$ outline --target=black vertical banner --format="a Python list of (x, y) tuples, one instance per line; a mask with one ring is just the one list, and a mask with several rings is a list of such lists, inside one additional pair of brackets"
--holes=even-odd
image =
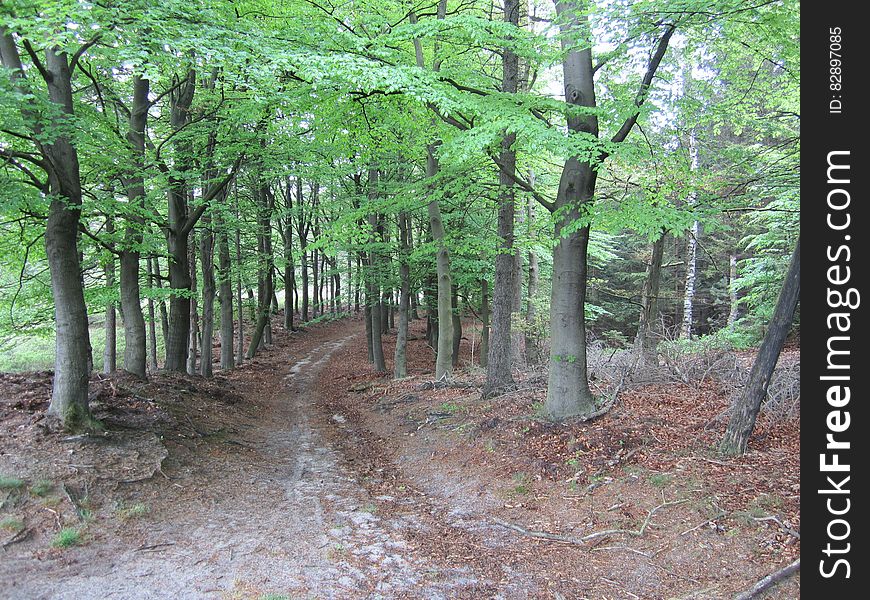
[(868, 251), (870, 220), (864, 208), (868, 175), (866, 126), (867, 102), (860, 96), (866, 82), (866, 62), (870, 31), (858, 12), (861, 3), (829, 2), (803, 4), (801, 19), (801, 95), (802, 99), (801, 212), (802, 249), (801, 334), (802, 391), (801, 396), (802, 467), (801, 518), (801, 588), (805, 598), (866, 598), (870, 572), (867, 561), (869, 542), (866, 524), (870, 471), (867, 467), (870, 426), (867, 407), (869, 371), (865, 350), (868, 346), (866, 313), (870, 306), (867, 279), (870, 269)]

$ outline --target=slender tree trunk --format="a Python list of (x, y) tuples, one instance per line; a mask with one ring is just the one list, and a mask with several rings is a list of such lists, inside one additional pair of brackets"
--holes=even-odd
[(720, 444), (720, 451), (727, 455), (740, 455), (744, 453), (763, 401), (766, 396), (769, 384), (793, 321), (795, 310), (799, 301), (800, 283), (800, 239), (797, 240), (787, 274), (782, 286), (774, 313), (754, 363), (745, 389), (732, 408), (731, 417), (724, 436)]
[(658, 317), (658, 299), (660, 286), (662, 262), (665, 242), (666, 232), (662, 232), (653, 244), (650, 261), (647, 267), (647, 273), (642, 294), (642, 305), (638, 327), (634, 345), (636, 364), (642, 367), (654, 367), (658, 365), (657, 348), (660, 337), (653, 330)]
[(481, 290), (481, 315), (482, 326), (480, 350), (480, 366), (486, 369), (488, 362), (489, 351), (490, 343), (490, 319), (491, 317), (489, 299), (489, 283), (488, 279), (484, 278), (480, 280)]
[(459, 355), (461, 343), (462, 331), (462, 326), (458, 302), (458, 288), (455, 284), (452, 289), (452, 297), (451, 301), (452, 307), (452, 327), (453, 331), (452, 348), (452, 366), (456, 369), (459, 365)]
[(284, 326), (287, 331), (295, 331), (294, 316), (294, 307), (293, 300), (296, 292), (295, 275), (295, 268), (293, 260), (292, 245), (292, 228), (289, 214), (288, 214), (286, 227), (284, 229), (285, 285), (285, 303)]
[[(437, 299), (437, 319), (438, 323), (437, 338), (437, 349), (435, 371), (435, 379), (439, 381), (452, 376), (452, 356), (453, 332), (452, 309), (452, 279), (450, 269), (450, 260), (446, 242), (446, 237), (439, 202), (432, 199), (428, 204), (427, 208), (431, 233), (436, 245)], [(435, 154), (435, 146), (430, 144), (427, 148), (427, 176), (431, 178), (438, 173), (438, 164)]]
[(740, 301), (737, 290), (736, 283), (738, 275), (737, 264), (737, 256), (731, 253), (729, 256), (729, 313), (727, 322), (727, 326), (732, 329), (739, 317), (739, 307)]
[(127, 222), (124, 240), (124, 247), (120, 256), (121, 302), (125, 335), (124, 369), (141, 378), (146, 378), (146, 328), (141, 306), (141, 296), (139, 279), (140, 271), (140, 248), (143, 242), (145, 222), (144, 215), (145, 193), (144, 177), (145, 145), (145, 133), (148, 111), (151, 105), (148, 97), (150, 86), (149, 81), (138, 76), (133, 77), (133, 102), (130, 113), (127, 140), (131, 149), (132, 159), (131, 172), (125, 179), (125, 183), (129, 204), (133, 209), (126, 218)]
[[(496, 258), (494, 287), (492, 293), (492, 318), (485, 383), (483, 389), (483, 397), (493, 397), (515, 387), (512, 371), (513, 359), (511, 316), (515, 309), (516, 285), (516, 258), (514, 254), (515, 200), (513, 174), (516, 168), (516, 153), (513, 147), (517, 134), (511, 133), (503, 137), (499, 159), (500, 171), (499, 175), (500, 195), (498, 214), (498, 234), (500, 241)], [(518, 89), (518, 57), (512, 49), (505, 47), (502, 51), (502, 77), (501, 92), (514, 95)], [(520, 4), (519, 0), (504, 0), (504, 21), (518, 27)]]
[[(152, 294), (149, 294), (147, 301), (148, 319), (148, 369), (151, 373), (155, 373), (159, 370), (157, 355), (156, 314), (155, 303)], [(146, 258), (146, 270), (148, 287), (152, 289), (155, 287), (155, 280), (152, 267), (152, 262), (150, 258)]]
[[(112, 373), (116, 370), (117, 344), (117, 328), (116, 317), (117, 313), (115, 301), (111, 300), (106, 304), (105, 325), (105, 337), (106, 339), (103, 356), (103, 373), (108, 374)], [(115, 284), (115, 258), (112, 254), (104, 266), (104, 273), (106, 281), (106, 288), (113, 291)], [(113, 217), (108, 217), (106, 224), (106, 233), (110, 235), (114, 232)]]
[(236, 195), (236, 201), (235, 206), (236, 212), (235, 243), (235, 254), (237, 269), (237, 273), (235, 283), (235, 290), (237, 310), (236, 353), (236, 365), (241, 365), (244, 360), (244, 308), (242, 292), (242, 274), (243, 268), (241, 246), (241, 234), (239, 224), (239, 220), (238, 199)]
[[(381, 292), (382, 267), (380, 253), (380, 245), (382, 241), (382, 228), (378, 215), (373, 212), (368, 215), (368, 222), (374, 237), (368, 255), (369, 273), (368, 271), (367, 304), (371, 307), (372, 354), (375, 371), (382, 372), (386, 371), (382, 339), (383, 331), (383, 316)], [(377, 198), (379, 175), (377, 169), (371, 168), (368, 173), (368, 195), (372, 205)]]
[[(686, 269), (684, 291), (683, 313), (680, 337), (684, 339), (692, 339), (694, 304), (697, 275), (697, 247), (701, 232), (700, 222), (695, 219), (686, 242)], [(698, 151), (694, 131), (689, 134), (689, 149), (691, 164), (691, 171), (696, 171), (698, 167)], [(689, 204), (694, 206), (696, 198), (694, 192), (689, 199)]]
[(213, 362), (212, 355), (213, 347), (214, 303), (216, 291), (214, 261), (215, 232), (212, 228), (212, 220), (210, 215), (205, 214), (202, 221), (203, 226), (200, 236), (200, 258), (203, 282), (202, 293), (202, 333), (200, 375), (209, 378), (213, 376)]
[(195, 232), (191, 232), (188, 249), (188, 264), (190, 271), (190, 291), (191, 295), (189, 303), (190, 326), (189, 337), (189, 348), (187, 362), (187, 374), (194, 375), (197, 371), (197, 361), (199, 329), (199, 324), (198, 303), (196, 299), (197, 285), (196, 262), (196, 251), (197, 241)]
[(234, 345), (234, 326), (233, 295), (229, 241), (229, 236), (226, 223), (221, 219), (216, 219), (216, 226), (218, 230), (218, 278), (220, 309), (220, 328), (221, 350), (220, 366), (221, 370), (228, 370), (234, 368), (235, 364)]
[(409, 319), (410, 295), (410, 266), (408, 261), (410, 252), (409, 236), (410, 230), (410, 220), (407, 212), (403, 211), (398, 214), (399, 239), (400, 245), (399, 272), (400, 284), (399, 319), (394, 359), (394, 379), (400, 379), (407, 376), (407, 343)]
[[(165, 301), (161, 296), (157, 303), (157, 307), (160, 314), (161, 324), (161, 332), (164, 343), (164, 349), (166, 346), (169, 333), (169, 324), (168, 313)], [(152, 270), (154, 278), (154, 282), (157, 289), (163, 289), (161, 272), (158, 258), (155, 256), (151, 258), (151, 260), (153, 266)]]

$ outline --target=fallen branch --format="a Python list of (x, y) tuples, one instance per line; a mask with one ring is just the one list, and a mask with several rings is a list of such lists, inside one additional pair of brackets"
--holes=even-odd
[(141, 546), (137, 548), (136, 547), (136, 551), (146, 551), (153, 550), (164, 547), (173, 546), (176, 544), (173, 542), (168, 542), (166, 543), (160, 543), (151, 545)]
[(781, 529), (786, 533), (799, 540), (800, 538), (800, 533), (795, 530), (791, 528), (786, 526), (782, 521), (775, 516), (766, 516), (764, 517), (752, 517), (753, 520), (762, 522), (767, 521), (772, 521), (778, 524)]
[(673, 501), (667, 501), (663, 502), (649, 511), (641, 526), (637, 530), (621, 529), (610, 529), (591, 533), (581, 537), (565, 536), (539, 531), (529, 530), (518, 525), (497, 519), (493, 520), (497, 524), (532, 538), (571, 544), (575, 545), (586, 546), (588, 542), (596, 538), (606, 536), (620, 534), (625, 534), (634, 537), (642, 537), (650, 523), (652, 518), (657, 511), (668, 506), (678, 505), (687, 502), (688, 499)]
[(779, 582), (789, 577), (800, 570), (800, 559), (798, 559), (785, 567), (768, 575), (761, 579), (750, 589), (735, 596), (733, 600), (750, 600)]
[(11, 538), (7, 541), (2, 544), (2, 548), (5, 550), (10, 546), (18, 542), (25, 540), (31, 534), (31, 530), (27, 528), (24, 528), (19, 531)]

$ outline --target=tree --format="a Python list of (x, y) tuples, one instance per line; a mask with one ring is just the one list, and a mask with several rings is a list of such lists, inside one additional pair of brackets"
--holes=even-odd
[(779, 358), (783, 346), (792, 324), (795, 310), (799, 301), (800, 283), (800, 240), (799, 237), (792, 255), (787, 274), (782, 286), (773, 316), (750, 372), (749, 379), (745, 388), (732, 407), (730, 420), (720, 445), (720, 451), (727, 455), (739, 455), (744, 453), (763, 401), (767, 394), (768, 385)]
[[(50, 269), (56, 328), (56, 354), (52, 393), (49, 414), (59, 418), (67, 429), (75, 431), (94, 429), (97, 425), (90, 415), (88, 397), (91, 350), (78, 244), (79, 219), (81, 215), (82, 194), (78, 152), (66, 125), (74, 115), (72, 72), (81, 56), (96, 42), (96, 38), (87, 41), (72, 52), (58, 45), (51, 45), (43, 50), (44, 59), (40, 57), (28, 38), (15, 36), (5, 25), (0, 24), (0, 60), (9, 73), (10, 80), (20, 95), (20, 111), (24, 121), (32, 124), (30, 131), (20, 132), (21, 136), (33, 142), (37, 152), (0, 149), (5, 162), (19, 168), (33, 185), (51, 198), (45, 229), (45, 248)], [(19, 42), (25, 47), (33, 62), (33, 67), (45, 85), (48, 117), (45, 121), (33, 114), (26, 97), (34, 90), (20, 57), (18, 46)], [(46, 181), (41, 181), (19, 161), (31, 164), (44, 172)]]

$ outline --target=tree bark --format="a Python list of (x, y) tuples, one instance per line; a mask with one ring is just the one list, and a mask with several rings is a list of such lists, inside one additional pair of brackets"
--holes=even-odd
[(767, 394), (768, 386), (793, 321), (795, 310), (799, 301), (800, 285), (800, 238), (795, 246), (788, 270), (780, 292), (774, 313), (750, 373), (746, 387), (732, 408), (730, 420), (720, 446), (720, 451), (727, 455), (742, 455), (745, 451), (763, 401)]
[(655, 324), (658, 318), (658, 301), (661, 277), (661, 271), (665, 242), (666, 232), (663, 231), (653, 243), (642, 294), (642, 305), (637, 332), (634, 344), (635, 358), (636, 365), (640, 367), (658, 367), (657, 347), (661, 337), (654, 331)]
[[(148, 368), (150, 372), (155, 373), (158, 371), (157, 347), (156, 322), (156, 312), (153, 294), (149, 294), (147, 301), (148, 317)], [(146, 270), (148, 287), (152, 289), (155, 287), (155, 280), (152, 266), (152, 262), (150, 258), (146, 258)]]
[(409, 255), (411, 250), (409, 242), (410, 220), (407, 212), (401, 211), (398, 216), (399, 237), (400, 247), (399, 269), (400, 285), (399, 318), (394, 359), (394, 379), (400, 379), (407, 376), (407, 343), (409, 319), (410, 297), (410, 274)]
[[(684, 291), (683, 313), (680, 337), (684, 339), (691, 339), (693, 328), (694, 304), (697, 275), (697, 247), (701, 232), (700, 221), (694, 220), (686, 244), (686, 269)], [(694, 132), (691, 132), (689, 136), (690, 169), (695, 172), (698, 167), (698, 152)], [(693, 192), (689, 199), (690, 206), (695, 205), (695, 195)]]
[(189, 321), (190, 325), (189, 340), (189, 348), (186, 369), (188, 374), (193, 375), (197, 373), (197, 364), (199, 329), (199, 324), (198, 303), (196, 299), (197, 285), (196, 262), (196, 249), (197, 243), (196, 236), (196, 232), (192, 231), (190, 235), (188, 250), (188, 264), (190, 271), (189, 275), (190, 279)]
[[(499, 161), (500, 167), (499, 178), (500, 194), (498, 214), (498, 235), (500, 240), (495, 262), (495, 277), (492, 295), (492, 318), (485, 383), (483, 389), (483, 397), (495, 397), (515, 387), (512, 371), (514, 354), (511, 328), (512, 314), (515, 308), (516, 285), (516, 260), (514, 244), (515, 214), (514, 174), (516, 169), (516, 153), (513, 147), (516, 140), (516, 133), (508, 133), (502, 140)], [(518, 89), (518, 56), (508, 46), (502, 49), (502, 75), (501, 92), (514, 95)], [(504, 21), (518, 28), (520, 5), (519, 0), (504, 0)]]
[[(431, 200), (427, 206), (430, 228), (433, 239), (436, 243), (437, 303), (437, 344), (435, 374), (435, 379), (439, 381), (452, 376), (452, 354), (453, 332), (452, 309), (452, 281), (449, 255), (446, 243), (446, 237), (440, 207), (437, 200)], [(438, 164), (435, 154), (435, 146), (430, 144), (427, 148), (427, 176), (431, 178), (437, 174)]]
[[(117, 314), (116, 305), (114, 300), (109, 300), (106, 305), (105, 324), (105, 344), (103, 356), (103, 373), (108, 374), (113, 373), (116, 369), (117, 365), (116, 361), (117, 353), (117, 325), (116, 320)], [(106, 281), (106, 288), (112, 292), (114, 291), (115, 281), (115, 258), (112, 254), (104, 266), (104, 273)], [(106, 224), (106, 233), (110, 235), (114, 232), (114, 222), (112, 217), (108, 217)]]
[(738, 275), (737, 264), (737, 256), (731, 253), (729, 256), (729, 313), (727, 323), (727, 327), (733, 327), (739, 318), (739, 307), (740, 301), (737, 290), (736, 283)]
[(236, 194), (235, 203), (236, 220), (235, 233), (235, 255), (237, 268), (237, 272), (235, 284), (236, 288), (235, 290), (237, 310), (236, 347), (236, 365), (240, 365), (243, 363), (245, 354), (244, 349), (244, 308), (242, 292), (242, 272), (243, 268), (241, 246), (241, 233), (239, 225), (240, 219), (238, 204), (238, 198)]
[(480, 280), (481, 290), (481, 317), (482, 325), (480, 355), (480, 366), (486, 368), (489, 354), (490, 324), (489, 289), (489, 284), (488, 279), (484, 278)]
[[(191, 320), (191, 281), (188, 251), (190, 230), (187, 226), (188, 208), (188, 189), (183, 177), (169, 175), (167, 245), (169, 256), (170, 301), (169, 318), (169, 334), (166, 341), (166, 351), (165, 370), (173, 372), (184, 372), (187, 367), (190, 342)], [(190, 111), (195, 89), (196, 75), (195, 70), (189, 69), (186, 78), (170, 96), (170, 125), (174, 132), (181, 130), (190, 121)], [(175, 142), (178, 159), (173, 170), (184, 173), (189, 167), (191, 151), (188, 143), (179, 140)]]
[(462, 331), (462, 326), (458, 302), (458, 287), (454, 284), (452, 291), (452, 297), (451, 301), (452, 307), (452, 327), (453, 331), (452, 348), (452, 366), (456, 369), (459, 365), (459, 355), (461, 343)]
[(292, 247), (293, 240), (292, 215), (293, 206), (292, 201), (291, 184), (288, 180), (285, 199), (287, 212), (283, 234), (285, 267), (284, 280), (285, 278), (284, 326), (287, 331), (295, 331), (294, 316), (294, 297), (296, 293), (295, 268)]
[[(383, 373), (386, 369), (382, 338), (383, 332), (383, 317), (381, 291), (381, 281), (382, 277), (381, 268), (380, 245), (382, 241), (380, 219), (374, 211), (368, 214), (368, 222), (373, 236), (368, 254), (369, 272), (368, 271), (367, 303), (371, 310), (372, 350), (372, 356), (375, 370)], [(372, 205), (377, 198), (378, 193), (377, 189), (379, 178), (377, 169), (370, 168), (368, 174), (368, 195)]]
[(229, 244), (229, 234), (226, 224), (223, 219), (216, 218), (216, 227), (218, 231), (218, 279), (220, 310), (220, 328), (221, 350), (220, 366), (221, 370), (228, 370), (234, 368), (235, 364), (234, 345), (234, 326), (233, 293), (231, 274), (231, 262)]
[[(526, 300), (526, 324), (524, 345), (526, 362), (532, 365), (540, 365), (542, 358), (539, 337), (536, 330), (537, 310), (535, 303), (539, 287), (539, 269), (537, 253), (531, 248), (528, 252), (528, 282)], [(534, 200), (530, 199), (527, 206), (527, 223), (530, 231), (533, 224), (535, 212)]]
[(124, 182), (131, 210), (126, 217), (127, 222), (124, 239), (124, 245), (120, 255), (120, 286), (125, 338), (124, 369), (141, 378), (146, 378), (146, 327), (141, 306), (140, 273), (140, 250), (144, 237), (145, 219), (144, 215), (145, 201), (144, 171), (145, 167), (145, 134), (148, 112), (151, 105), (149, 98), (150, 82), (138, 75), (133, 76), (133, 100), (128, 122), (127, 141), (131, 151), (131, 169)]
[(215, 233), (212, 227), (213, 222), (210, 214), (204, 214), (202, 221), (202, 230), (200, 234), (200, 259), (203, 284), (202, 289), (202, 330), (201, 353), (200, 374), (204, 377), (209, 378), (213, 376), (213, 362), (212, 358), (213, 344), (214, 310), (214, 303), (216, 292), (214, 260)]

